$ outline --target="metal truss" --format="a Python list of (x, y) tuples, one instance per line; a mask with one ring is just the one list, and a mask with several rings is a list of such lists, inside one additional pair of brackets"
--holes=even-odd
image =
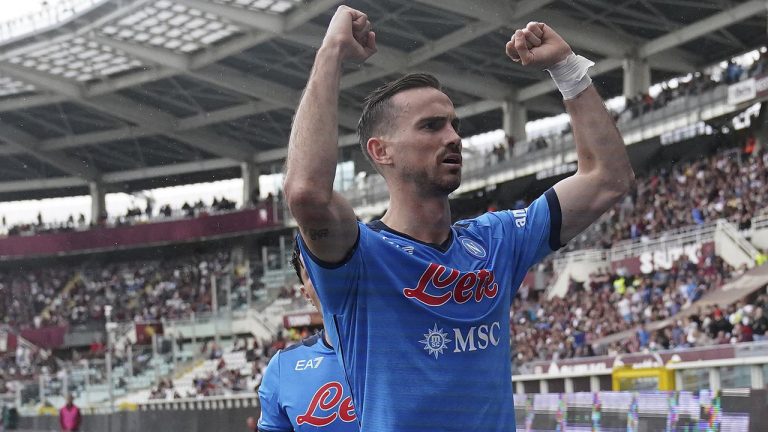
[[(277, 162), (285, 157), (290, 122), (327, 23), (338, 2), (332, 0), (123, 0), (103, 3), (55, 27), (18, 39), (0, 42), (0, 141), (0, 193), (64, 190), (94, 182), (123, 184), (151, 177), (166, 177), (201, 171), (232, 170), (244, 162), (263, 164)], [(575, 49), (587, 52), (596, 60), (594, 75), (620, 70), (627, 58), (646, 59), (653, 69), (674, 73), (689, 73), (714, 60), (755, 48), (766, 9), (764, 0), (753, 0), (733, 5), (717, 0), (626, 0), (620, 1), (506, 0), (351, 0), (350, 5), (369, 13), (379, 34), (379, 52), (364, 65), (349, 65), (342, 76), (339, 119), (341, 146), (354, 145), (361, 96), (388, 79), (413, 70), (436, 74), (456, 101), (458, 111), (467, 118), (498, 109), (506, 102), (520, 103), (532, 111), (555, 114), (563, 111), (550, 80), (504, 58), (503, 45), (513, 30), (532, 20), (545, 21), (563, 35)], [(716, 53), (703, 52), (691, 43), (704, 39), (721, 50)], [(693, 22), (679, 22), (678, 9), (696, 18)], [(22, 157), (37, 160), (38, 166), (20, 162)]]

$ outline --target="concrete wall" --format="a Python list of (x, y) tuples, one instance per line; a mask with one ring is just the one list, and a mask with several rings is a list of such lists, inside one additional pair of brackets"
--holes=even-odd
[[(177, 432), (233, 432), (246, 431), (246, 418), (252, 416), (258, 419), (259, 413), (259, 408), (248, 408), (235, 408), (216, 410), (169, 410), (121, 412), (113, 414), (111, 429), (108, 420), (108, 416), (104, 414), (90, 415), (84, 415), (82, 428), (81, 432)], [(39, 416), (35, 417), (22, 417), (19, 426), (23, 430), (48, 431), (59, 431), (58, 418), (54, 416)]]
[[(199, 400), (192, 402), (175, 402), (152, 404), (145, 410), (119, 412), (113, 415), (111, 426), (105, 414), (84, 415), (82, 432), (246, 432), (246, 419), (250, 416), (258, 418), (259, 408), (255, 406), (243, 407), (244, 403), (255, 405), (255, 401), (234, 401), (230, 400), (210, 401)], [(553, 395), (516, 395), (516, 405), (515, 409), (518, 425), (524, 425), (527, 419), (532, 420), (535, 429), (545, 431), (558, 430), (558, 423), (565, 420), (569, 426), (591, 427), (594, 406), (580, 398), (582, 402), (564, 405), (567, 415), (563, 419), (554, 406), (563, 407), (561, 403), (571, 398)], [(768, 430), (768, 416), (763, 415), (768, 405), (768, 392), (764, 390), (737, 389), (720, 391), (720, 404), (722, 415), (733, 419), (749, 417), (749, 426), (737, 429), (746, 432), (759, 432)], [(665, 429), (669, 413), (660, 412), (646, 403), (637, 404), (633, 415), (628, 417), (629, 403), (624, 406), (616, 405), (616, 392), (600, 392), (600, 426), (625, 430), (629, 417), (637, 416), (638, 421), (636, 427), (638, 432), (653, 432)], [(58, 420), (56, 416), (38, 416), (34, 417), (22, 417), (19, 426), (19, 432), (58, 432)], [(695, 427), (696, 421), (689, 413), (679, 412), (677, 418), (677, 428)], [(526, 397), (540, 397), (547, 398), (551, 396), (555, 399), (536, 408), (537, 404), (523, 402)], [(710, 411), (709, 405), (702, 405), (702, 414)], [(590, 402), (594, 395), (583, 393)], [(611, 398), (615, 401), (605, 405)], [(651, 396), (654, 400), (659, 401), (655, 396)]]

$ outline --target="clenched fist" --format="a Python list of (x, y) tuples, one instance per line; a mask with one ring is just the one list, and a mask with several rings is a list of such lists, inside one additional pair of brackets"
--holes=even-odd
[(550, 27), (543, 23), (537, 22), (529, 22), (525, 28), (516, 30), (511, 39), (506, 45), (506, 54), (514, 61), (526, 66), (530, 65), (542, 69), (546, 69), (565, 59), (572, 51), (569, 45)]
[(337, 10), (332, 18), (322, 43), (323, 47), (334, 47), (340, 49), (341, 56), (342, 60), (353, 60), (364, 61), (376, 52), (375, 34), (372, 30), (372, 24), (368, 19), (366, 14), (346, 6), (340, 6)]

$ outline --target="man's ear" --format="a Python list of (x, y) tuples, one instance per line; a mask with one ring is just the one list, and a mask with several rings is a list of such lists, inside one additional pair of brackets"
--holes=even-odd
[(379, 137), (371, 137), (367, 142), (366, 148), (371, 159), (376, 165), (388, 165), (392, 164), (391, 155), (392, 150), (388, 143)]

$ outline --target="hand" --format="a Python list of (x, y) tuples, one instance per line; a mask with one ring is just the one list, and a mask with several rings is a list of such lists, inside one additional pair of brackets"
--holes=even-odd
[(323, 41), (322, 45), (328, 47), (336, 47), (340, 49), (341, 57), (342, 60), (353, 60), (364, 61), (376, 52), (375, 34), (372, 30), (372, 24), (368, 19), (366, 14), (346, 6), (339, 6), (337, 10), (332, 18)]
[(514, 61), (526, 66), (530, 65), (542, 69), (546, 69), (565, 59), (572, 51), (569, 45), (550, 27), (543, 23), (537, 22), (529, 22), (525, 28), (516, 30), (510, 41), (506, 45), (506, 54)]

